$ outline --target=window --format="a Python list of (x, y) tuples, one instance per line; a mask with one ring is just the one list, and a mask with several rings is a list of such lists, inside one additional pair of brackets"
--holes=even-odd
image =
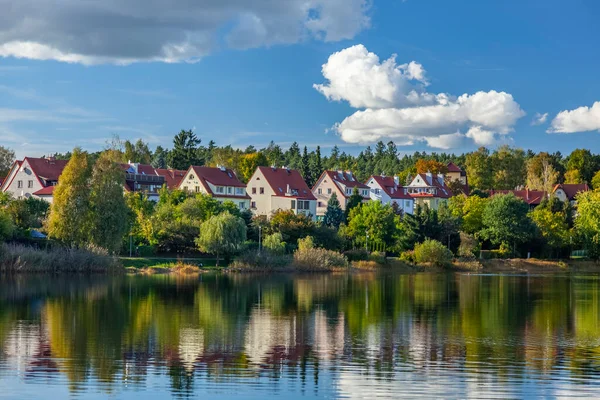
[(222, 194), (225, 192), (224, 189), (225, 188), (221, 186), (217, 186), (216, 188), (216, 192)]
[(186, 186), (184, 186), (183, 189), (184, 191), (188, 191), (188, 187)]
[(298, 203), (298, 210), (309, 210), (310, 208), (310, 202), (308, 201), (303, 201), (299, 200)]
[(29, 180), (28, 183), (28, 188), (33, 188), (33, 180)]
[(252, 189), (252, 194), (256, 194), (256, 189), (254, 186)]
[(296, 202), (295, 200), (291, 200), (291, 207), (294, 211), (296, 208)]
[(368, 196), (368, 190), (362, 190), (362, 194), (364, 197)]
[(16, 183), (18, 184), (17, 187), (19, 188), (23, 188), (23, 182), (24, 181), (20, 180)]
[(321, 203), (319, 200), (318, 205), (318, 207), (323, 207), (322, 201)]
[(196, 177), (192, 174), (190, 174), (189, 179), (190, 180), (194, 180), (195, 178)]
[(377, 189), (374, 189), (374, 193), (377, 195), (381, 194), (380, 193), (380, 189), (379, 188), (375, 188)]
[(227, 190), (228, 194), (231, 194), (229, 195), (233, 194), (233, 187), (228, 187)]
[(241, 201), (243, 202), (239, 202), (239, 208), (243, 210), (244, 208), (245, 210), (245, 202)]
[(352, 189), (350, 188), (346, 188), (346, 193), (347, 195), (351, 195), (352, 193)]
[(243, 188), (240, 187), (236, 188), (236, 194), (239, 195), (244, 195), (245, 193), (245, 189)]
[(251, 207), (252, 209), (256, 209), (256, 202), (254, 201), (251, 202)]
[(327, 189), (327, 194), (332, 194), (332, 189), (330, 188)]
[(198, 193), (200, 192), (200, 187), (199, 186), (195, 186), (195, 192)]
[(259, 189), (260, 194), (264, 194), (264, 187), (262, 187), (260, 188)]
[(322, 194), (322, 190), (320, 187), (318, 190), (318, 194), (321, 195)]

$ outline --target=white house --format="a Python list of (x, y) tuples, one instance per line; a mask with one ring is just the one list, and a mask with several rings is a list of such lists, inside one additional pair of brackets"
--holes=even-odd
[(427, 205), (431, 209), (437, 210), (442, 203), (447, 202), (449, 198), (453, 196), (451, 189), (446, 185), (444, 174), (433, 174), (429, 172), (422, 174), (418, 174), (407, 187), (407, 192), (415, 201), (415, 206), (419, 205), (423, 206)]
[(232, 201), (242, 210), (250, 208), (250, 198), (246, 191), (246, 185), (239, 180), (233, 170), (222, 167), (191, 166), (179, 183), (179, 188), (190, 192), (207, 194), (221, 202)]
[(317, 199), (317, 216), (321, 217), (325, 215), (328, 202), (331, 197), (335, 193), (339, 201), (341, 208), (345, 210), (349, 199), (356, 187), (365, 202), (369, 200), (369, 187), (361, 182), (357, 181), (353, 174), (349, 171), (324, 171), (315, 184), (312, 190), (313, 194)]
[(57, 160), (53, 157), (47, 157), (38, 158), (26, 157), (22, 160), (15, 161), (12, 166), (1, 187), (1, 191), (10, 193), (15, 198), (19, 198), (23, 199), (31, 197), (40, 198), (50, 202), (52, 201), (52, 193), (64, 168), (67, 164), (67, 160)]
[(376, 201), (380, 201), (384, 204), (397, 204), (398, 208), (404, 212), (402, 213), (413, 214), (414, 212), (414, 200), (408, 193), (406, 188), (400, 185), (398, 177), (376, 176), (371, 176), (367, 181), (366, 185), (370, 188), (370, 199)]

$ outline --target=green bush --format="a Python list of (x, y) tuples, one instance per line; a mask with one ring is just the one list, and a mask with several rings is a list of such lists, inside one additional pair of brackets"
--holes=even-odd
[(259, 251), (256, 249), (254, 250), (246, 251), (239, 255), (230, 265), (230, 269), (239, 270), (264, 270), (283, 269), (291, 265), (292, 257), (288, 255), (274, 253), (268, 250)]
[(315, 248), (312, 237), (311, 236), (298, 240), (298, 249), (294, 254), (294, 265), (297, 269), (309, 271), (330, 271), (336, 269), (349, 267), (348, 259), (343, 255), (337, 252), (320, 248)]
[(138, 248), (136, 253), (138, 257), (149, 257), (154, 256), (157, 254), (157, 250), (156, 246), (152, 245), (140, 245), (136, 247)]
[(14, 230), (14, 226), (11, 218), (9, 214), (2, 210), (0, 210), (0, 241), (2, 241), (11, 238)]
[(464, 232), (460, 232), (460, 245), (458, 251), (458, 256), (466, 258), (475, 258), (478, 256), (480, 249), (480, 244), (475, 237)]
[(377, 263), (378, 264), (385, 264), (386, 262), (386, 253), (384, 252), (372, 252), (368, 257), (368, 261), (372, 261)]
[(362, 249), (353, 249), (355, 250), (350, 250), (343, 253), (348, 259), (350, 261), (367, 261), (369, 258), (369, 254), (366, 250)]
[(405, 251), (401, 253), (399, 258), (401, 262), (402, 261), (411, 264), (415, 264), (416, 262), (414, 249), (409, 251)]
[(414, 250), (416, 262), (420, 264), (429, 264), (442, 267), (450, 266), (452, 262), (453, 256), (450, 250), (447, 249), (443, 244), (438, 241), (429, 239), (421, 243), (416, 245)]
[(286, 249), (286, 244), (283, 240), (282, 233), (277, 232), (270, 235), (268, 235), (264, 238), (263, 245), (264, 248), (274, 254), (278, 254), (280, 255), (285, 253)]

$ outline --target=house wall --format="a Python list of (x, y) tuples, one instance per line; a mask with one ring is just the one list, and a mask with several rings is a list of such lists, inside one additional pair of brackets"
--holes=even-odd
[[(193, 193), (199, 193), (208, 194), (220, 202), (231, 201), (241, 209), (250, 209), (250, 200), (248, 199), (216, 195), (217, 191), (216, 186), (208, 182), (207, 183), (213, 194), (210, 194), (198, 177), (195, 171), (189, 170), (185, 175), (179, 185), (180, 189)], [(224, 186), (225, 195), (229, 193), (229, 187), (233, 196), (236, 192), (236, 187)], [(245, 189), (241, 188), (243, 193), (239, 195), (245, 195), (246, 193)]]
[(458, 181), (464, 185), (466, 185), (466, 176), (461, 176), (461, 173), (459, 172), (448, 172), (446, 175), (447, 179), (448, 177), (450, 181)]
[(416, 198), (415, 201), (415, 208), (418, 204), (419, 205), (423, 208), (426, 204), (427, 205), (429, 209), (438, 210), (439, 206), (443, 203), (447, 203), (447, 199), (443, 198), (429, 197), (431, 198)]
[[(258, 168), (248, 182), (247, 187), (247, 192), (250, 197), (253, 204), (252, 210), (255, 215), (265, 215), (270, 217), (274, 209), (271, 203), (271, 197), (275, 194), (266, 180), (261, 171)], [(263, 189), (263, 194), (259, 193), (261, 188)]]
[[(33, 193), (44, 188), (43, 187), (40, 182), (40, 181), (31, 169), (29, 163), (25, 161), (20, 168), (15, 164), (15, 172), (8, 175), (12, 175), (7, 180), (6, 186), (2, 191), (11, 193), (14, 198), (26, 198), (31, 197)], [(22, 188), (19, 188), (19, 181), (22, 182)]]
[(554, 193), (554, 194), (560, 201), (564, 202), (568, 200), (566, 194), (563, 189), (559, 188)]
[(190, 169), (185, 175), (181, 181), (179, 185), (179, 189), (188, 191), (194, 193), (200, 193), (209, 194), (194, 171)]
[[(334, 182), (325, 174), (325, 177), (319, 181), (313, 189), (313, 195), (317, 198), (316, 215), (321, 216), (325, 215), (327, 207), (327, 204), (333, 193), (336, 193), (339, 202), (342, 209), (345, 210), (347, 201), (347, 198), (343, 194), (338, 185)], [(318, 202), (321, 202), (321, 207), (319, 207)], [(318, 193), (319, 189), (321, 189), (321, 194)]]
[[(396, 203), (403, 213), (412, 214), (414, 213), (414, 199), (392, 199), (375, 180), (376, 179), (372, 179), (367, 182), (367, 184), (370, 188), (370, 199), (374, 201), (380, 201), (384, 204), (391, 204)], [(374, 192), (379, 188), (379, 194)]]

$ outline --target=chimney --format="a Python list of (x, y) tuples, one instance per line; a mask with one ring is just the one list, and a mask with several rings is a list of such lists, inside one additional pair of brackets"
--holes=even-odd
[(291, 193), (290, 185), (288, 184), (287, 183), (286, 193), (289, 194)]
[(226, 169), (223, 165), (219, 165), (216, 167), (218, 167), (220, 171), (225, 172), (226, 170)]
[(445, 186), (445, 178), (444, 174), (438, 174), (438, 179), (440, 183), (441, 186)]
[(394, 178), (394, 182), (396, 186), (399, 186), (400, 185), (399, 181), (399, 177), (397, 176), (392, 177)]
[(433, 184), (432, 178), (432, 174), (429, 170), (425, 175), (426, 175), (427, 181), (428, 184), (431, 185)]

